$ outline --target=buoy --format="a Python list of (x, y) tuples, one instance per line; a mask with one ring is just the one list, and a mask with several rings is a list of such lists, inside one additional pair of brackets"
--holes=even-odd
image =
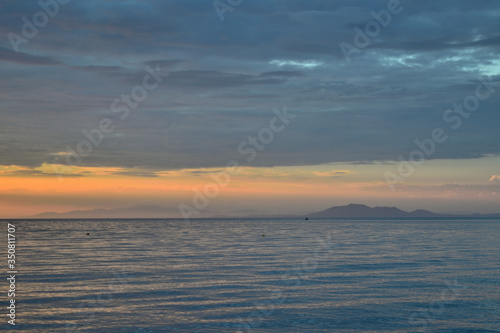
[(264, 233), (262, 236), (263, 237), (265, 237)]
[(305, 220), (309, 220), (307, 216), (305, 219)]
[(89, 233), (86, 234), (89, 235)]

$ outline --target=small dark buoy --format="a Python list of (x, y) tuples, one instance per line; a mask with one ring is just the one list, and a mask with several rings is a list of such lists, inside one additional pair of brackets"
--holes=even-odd
[(264, 233), (262, 236), (263, 237), (265, 237)]
[(307, 216), (305, 219), (305, 220), (309, 220)]
[(86, 234), (89, 235), (89, 233)]

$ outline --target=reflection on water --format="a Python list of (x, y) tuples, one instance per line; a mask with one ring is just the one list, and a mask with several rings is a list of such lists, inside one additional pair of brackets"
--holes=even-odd
[[(131, 332), (142, 333), (173, 332), (414, 332), (500, 332), (500, 244), (500, 220), (329, 221), (265, 220), (199, 220), (187, 225), (181, 220), (75, 220), (71, 221), (15, 221), (17, 228), (18, 277), (17, 284), (17, 332)], [(1, 221), (5, 231), (7, 221)]]

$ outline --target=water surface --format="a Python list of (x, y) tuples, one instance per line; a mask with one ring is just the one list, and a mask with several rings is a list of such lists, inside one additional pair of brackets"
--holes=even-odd
[[(17, 331), (26, 332), (253, 332), (500, 332), (500, 220), (247, 220), (211, 219), (192, 221), (189, 225), (181, 220), (58, 220), (12, 221), (17, 227)], [(1, 221), (5, 233), (7, 221)], [(3, 328), (9, 328), (4, 317)]]

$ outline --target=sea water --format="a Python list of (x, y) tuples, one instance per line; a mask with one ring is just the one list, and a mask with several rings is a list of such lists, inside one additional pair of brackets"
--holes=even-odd
[[(333, 220), (269, 219), (206, 219), (187, 222), (180, 220), (20, 220), (0, 221), (6, 235), (8, 222), (16, 226), (16, 326), (8, 325), (7, 308), (3, 305), (1, 330), (13, 329), (22, 332), (125, 332), (146, 333), (169, 332), (500, 332), (500, 219)], [(7, 258), (5, 254), (3, 297), (7, 300)]]

